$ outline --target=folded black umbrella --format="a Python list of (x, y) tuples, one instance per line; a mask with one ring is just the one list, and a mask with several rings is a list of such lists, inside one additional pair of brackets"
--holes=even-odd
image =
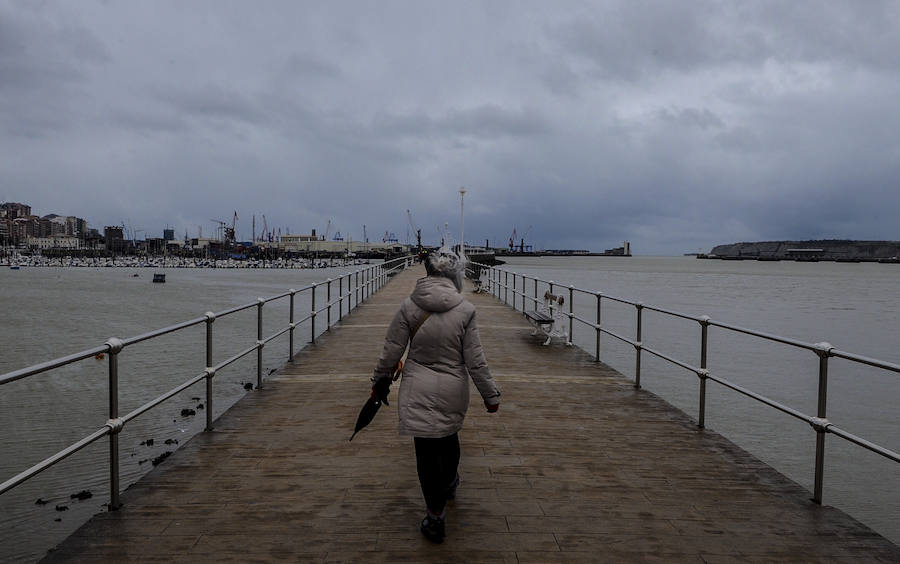
[(351, 436), (349, 440), (352, 441), (356, 434), (365, 427), (373, 420), (381, 405), (381, 401), (374, 397), (370, 397), (363, 406), (358, 416), (354, 432)]

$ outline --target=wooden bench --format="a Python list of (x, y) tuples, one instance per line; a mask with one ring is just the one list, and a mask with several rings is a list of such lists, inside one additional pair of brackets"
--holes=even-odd
[[(479, 277), (472, 277), (473, 287), (474, 285), (473, 293), (485, 293), (489, 292), (489, 279), (487, 278), (486, 271), (482, 270)], [(475, 274), (473, 271), (473, 275)]]
[(539, 325), (549, 324), (553, 324), (553, 318), (545, 312), (538, 310), (525, 311), (525, 316), (532, 322)]
[(564, 337), (568, 340), (568, 335), (565, 329), (565, 324), (562, 313), (562, 309), (565, 299), (563, 295), (555, 295), (547, 291), (544, 295), (544, 300), (542, 306), (534, 310), (525, 311), (524, 314), (527, 319), (536, 326), (531, 335), (536, 335), (538, 330), (542, 331), (547, 337), (543, 345), (549, 345), (553, 337)]

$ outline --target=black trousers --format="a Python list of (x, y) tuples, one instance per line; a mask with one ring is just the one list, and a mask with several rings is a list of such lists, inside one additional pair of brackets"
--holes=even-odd
[(458, 433), (440, 438), (414, 438), (418, 476), (427, 508), (434, 514), (440, 515), (443, 511), (446, 504), (449, 487), (454, 483), (457, 473), (460, 456), (460, 447)]

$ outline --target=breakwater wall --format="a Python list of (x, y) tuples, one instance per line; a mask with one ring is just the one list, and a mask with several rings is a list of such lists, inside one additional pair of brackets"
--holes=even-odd
[(838, 260), (842, 259), (861, 260), (897, 259), (900, 255), (900, 241), (825, 240), (795, 240), (793, 241), (780, 241), (746, 242), (718, 245), (713, 248), (710, 254), (716, 257), (767, 258), (789, 259), (808, 258), (816, 258), (824, 260)]

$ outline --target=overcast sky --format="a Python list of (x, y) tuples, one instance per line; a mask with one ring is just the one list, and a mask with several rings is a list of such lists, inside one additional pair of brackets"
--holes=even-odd
[(536, 247), (602, 250), (630, 240), (635, 254), (675, 254), (737, 241), (814, 238), (900, 239), (900, 1), (548, 1), (400, 2), (0, 0), (0, 200), (29, 203), (36, 214), (80, 215), (94, 227), (123, 223), (157, 237), (168, 223), (181, 236), (213, 233), (212, 219), (230, 220), (236, 210), (238, 238), (249, 240), (252, 220), (296, 233), (324, 232), (328, 220), (346, 237), (361, 238), (364, 223), (371, 241), (390, 231), (406, 241), (408, 208), (429, 243), (446, 221), (459, 234), (459, 187), (465, 186), (465, 236), (469, 244), (505, 244), (514, 228)]

